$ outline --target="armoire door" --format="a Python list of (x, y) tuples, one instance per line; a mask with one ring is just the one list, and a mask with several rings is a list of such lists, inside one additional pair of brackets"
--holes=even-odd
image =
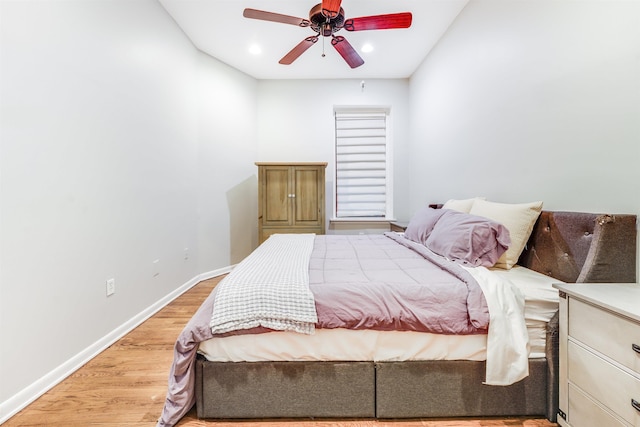
[(287, 166), (269, 166), (271, 167), (261, 169), (262, 176), (261, 180), (263, 200), (261, 200), (263, 209), (262, 210), (263, 217), (262, 224), (266, 226), (284, 226), (293, 224), (293, 210), (291, 184), (291, 168)]
[(323, 218), (321, 214), (324, 206), (323, 188), (324, 184), (324, 168), (301, 166), (297, 166), (293, 168), (294, 182), (293, 202), (294, 208), (294, 225), (301, 226), (316, 226), (323, 225)]

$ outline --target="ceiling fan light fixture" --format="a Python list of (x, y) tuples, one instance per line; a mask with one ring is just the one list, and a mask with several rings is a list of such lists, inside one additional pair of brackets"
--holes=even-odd
[(330, 37), (333, 33), (333, 28), (329, 22), (322, 24), (321, 29), (322, 36), (326, 37)]

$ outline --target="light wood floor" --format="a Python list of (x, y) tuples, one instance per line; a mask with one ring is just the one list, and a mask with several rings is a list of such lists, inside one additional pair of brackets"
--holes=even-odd
[[(85, 426), (154, 426), (161, 412), (165, 398), (169, 368), (172, 361), (174, 341), (189, 319), (220, 279), (213, 279), (202, 282), (177, 299), (26, 408), (3, 424), (4, 427), (29, 426), (62, 426), (66, 427)], [(257, 426), (276, 427), (449, 427), (506, 426), (548, 427), (557, 425), (543, 419), (512, 418), (506, 419), (432, 419), (385, 421), (367, 420), (310, 420), (210, 421), (198, 420), (193, 409), (178, 425), (182, 427), (253, 427)]]

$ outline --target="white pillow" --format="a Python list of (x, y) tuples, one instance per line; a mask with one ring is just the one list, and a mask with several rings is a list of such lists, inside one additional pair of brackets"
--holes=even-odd
[(476, 197), (474, 198), (456, 200), (458, 199), (451, 199), (444, 203), (442, 207), (444, 209), (450, 209), (466, 213), (470, 213), (475, 200), (486, 200), (482, 197)]
[(509, 231), (511, 239), (511, 244), (509, 248), (500, 258), (495, 265), (495, 267), (506, 269), (510, 269), (516, 264), (521, 253), (528, 240), (534, 225), (542, 209), (543, 203), (542, 201), (528, 203), (514, 204), (510, 204), (491, 202), (483, 200), (476, 200), (473, 204), (470, 213), (474, 215), (482, 216), (488, 218), (504, 225)]

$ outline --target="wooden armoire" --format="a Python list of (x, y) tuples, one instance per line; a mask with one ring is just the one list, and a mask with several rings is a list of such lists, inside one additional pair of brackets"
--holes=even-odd
[(259, 243), (264, 242), (270, 235), (278, 233), (306, 233), (325, 234), (325, 176), (326, 162), (303, 162), (289, 163), (267, 162), (257, 162), (258, 170), (258, 209)]

